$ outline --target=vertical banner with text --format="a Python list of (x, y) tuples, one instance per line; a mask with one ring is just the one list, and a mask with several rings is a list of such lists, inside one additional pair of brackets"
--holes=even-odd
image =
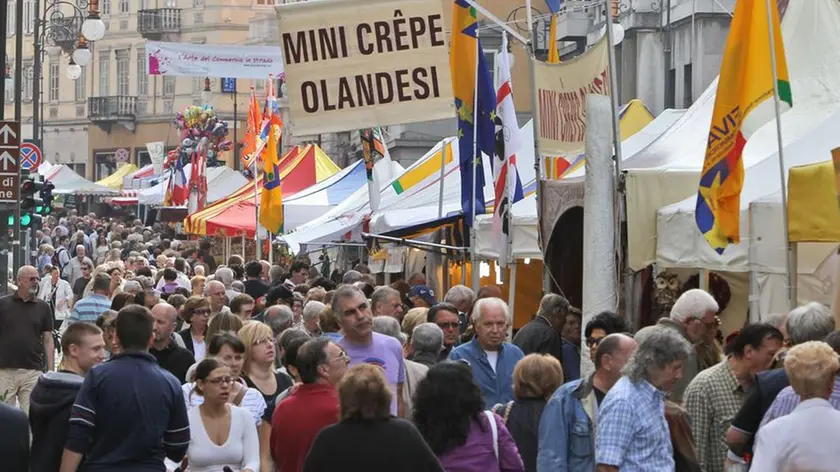
[(539, 135), (538, 146), (540, 154), (546, 156), (562, 156), (571, 153), (577, 154), (585, 148), (586, 122), (585, 104), (587, 95), (592, 94), (609, 95), (610, 91), (609, 79), (607, 42), (605, 36), (585, 53), (577, 58), (558, 64), (550, 64), (538, 61), (535, 64), (535, 75), (538, 113), (539, 117)]
[(451, 87), (447, 41), (441, 0), (324, 0), (283, 5), (277, 8), (291, 119), (287, 124), (295, 135), (324, 133), (450, 118), (455, 116)]

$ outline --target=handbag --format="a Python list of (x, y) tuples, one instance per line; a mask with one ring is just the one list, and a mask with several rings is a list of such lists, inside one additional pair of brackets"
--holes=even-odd
[(498, 462), (499, 458), (498, 434), (498, 428), (494, 416), (494, 412), (485, 410), (484, 413), (488, 419), (491, 431), (493, 444), (494, 454)]

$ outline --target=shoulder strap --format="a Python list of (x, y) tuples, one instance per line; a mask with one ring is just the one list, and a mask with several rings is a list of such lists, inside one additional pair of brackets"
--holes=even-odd
[(504, 412), (503, 417), (503, 421), (505, 425), (507, 425), (509, 416), (513, 405), (514, 403), (513, 401), (509, 401), (506, 406)]
[(498, 434), (498, 430), (493, 411), (483, 411), (488, 420), (492, 435), (494, 453), (498, 462), (499, 459)]
[(247, 387), (243, 387), (234, 399), (232, 403), (237, 406), (240, 406), (243, 400), (248, 388)]

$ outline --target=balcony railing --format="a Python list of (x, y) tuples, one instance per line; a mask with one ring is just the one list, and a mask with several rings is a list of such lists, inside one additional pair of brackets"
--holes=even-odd
[(88, 116), (91, 121), (100, 122), (135, 121), (137, 113), (137, 98), (133, 96), (109, 96), (105, 97), (89, 97)]
[(138, 10), (138, 18), (137, 27), (140, 34), (145, 37), (158, 37), (164, 34), (180, 33), (181, 27), (181, 10), (177, 8), (161, 8), (157, 9)]

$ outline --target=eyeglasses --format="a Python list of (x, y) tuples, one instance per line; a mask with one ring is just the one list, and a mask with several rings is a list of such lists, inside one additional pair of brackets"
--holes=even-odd
[(590, 337), (586, 339), (586, 344), (590, 347), (597, 347), (603, 339), (603, 337), (597, 338)]
[(235, 380), (231, 377), (215, 377), (217, 378), (207, 379), (207, 382), (216, 385), (222, 384), (223, 383), (228, 384), (232, 384)]
[(200, 309), (195, 309), (193, 312), (194, 315), (205, 316), (210, 314), (211, 310), (210, 308), (198, 308)]
[(338, 360), (345, 362), (343, 363), (349, 364), (350, 360), (349, 356), (345, 352), (341, 352), (341, 354), (334, 359), (333, 359), (329, 362), (340, 361)]
[(455, 329), (460, 327), (460, 324), (457, 322), (449, 322), (447, 323), (437, 323), (437, 326), (441, 328), (442, 329)]
[(273, 341), (269, 338), (261, 338), (263, 339), (256, 340), (253, 342), (253, 346), (257, 346), (265, 344), (269, 344), (269, 346), (272, 342)]

